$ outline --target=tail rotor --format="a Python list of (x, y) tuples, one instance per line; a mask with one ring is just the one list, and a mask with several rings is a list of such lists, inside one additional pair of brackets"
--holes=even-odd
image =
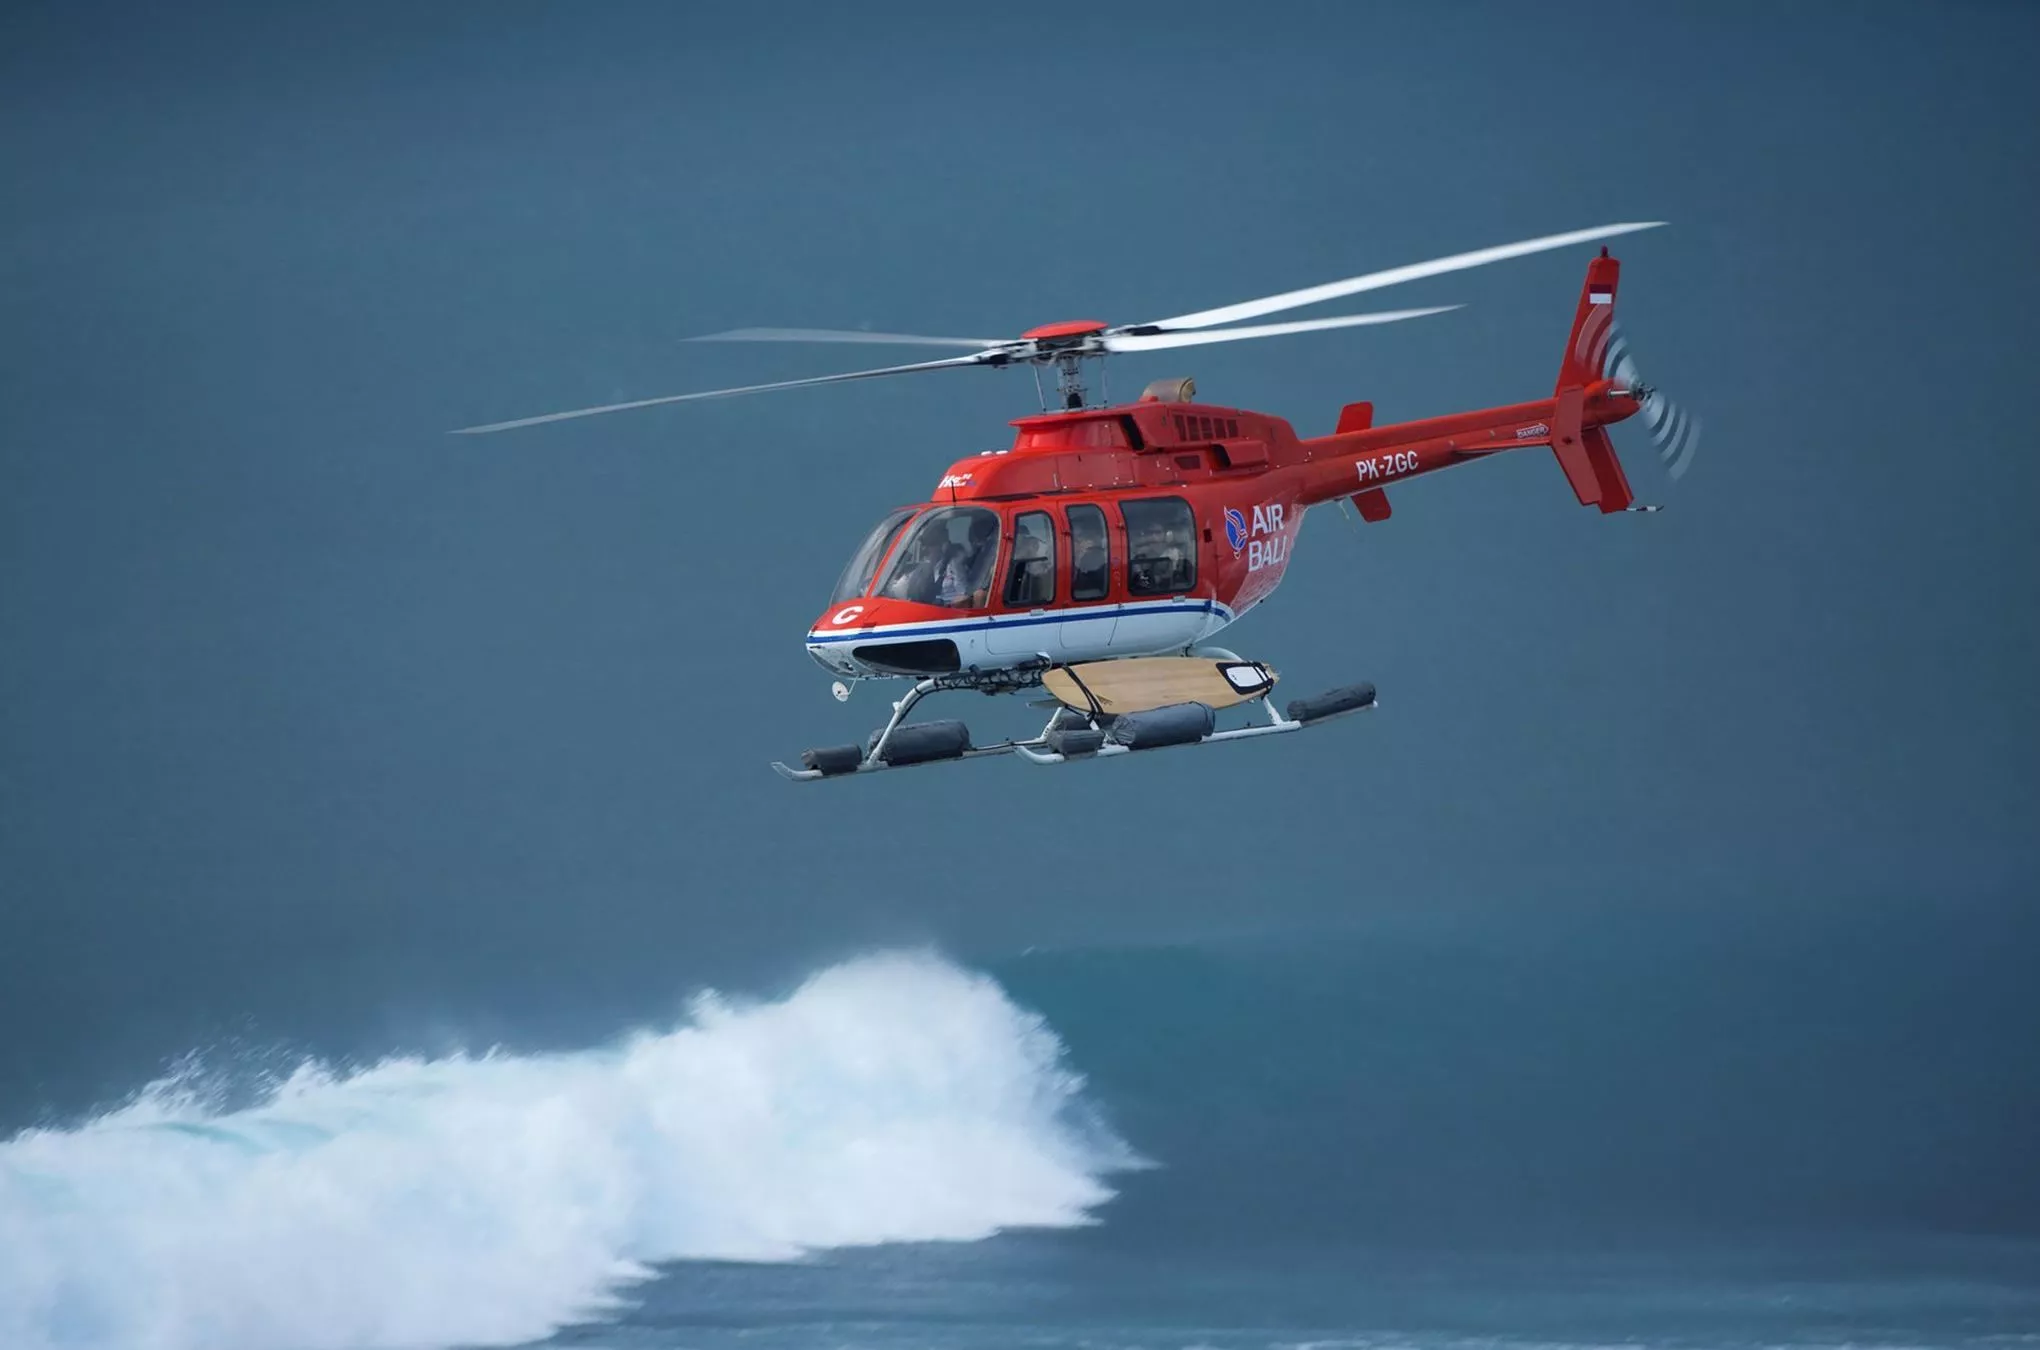
[(1678, 481), (1690, 467), (1700, 443), (1702, 424), (1698, 417), (1643, 381), (1626, 337), (1617, 325), (1611, 331), (1604, 364), (1604, 375), (1629, 391), (1639, 401), (1641, 415), (1670, 477)]

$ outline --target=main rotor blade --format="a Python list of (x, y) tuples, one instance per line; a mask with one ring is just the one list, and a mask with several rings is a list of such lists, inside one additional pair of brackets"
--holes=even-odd
[(1382, 324), (1448, 312), (1464, 306), (1446, 306), (1333, 317), (1237, 328), (1142, 335), (1106, 335), (1102, 340), (1107, 350), (1113, 352), (1147, 351), (1328, 329)]
[(982, 356), (973, 354), (925, 362), (816, 377), (653, 398), (553, 413), (496, 423), (456, 429), (448, 434), (485, 434), (568, 420), (673, 403), (701, 400), (946, 368), (984, 364)]
[(1007, 345), (1010, 340), (974, 339), (829, 329), (753, 327), (725, 331), (683, 339), (690, 342), (726, 341), (741, 342), (808, 342), (946, 346), (984, 349)]
[(1612, 224), (1506, 244), (1425, 262), (1417, 263), (1227, 306), (1154, 321), (1150, 326), (1166, 330), (1203, 328), (1259, 317), (1267, 314), (1544, 251), (1661, 226), (1665, 221)]

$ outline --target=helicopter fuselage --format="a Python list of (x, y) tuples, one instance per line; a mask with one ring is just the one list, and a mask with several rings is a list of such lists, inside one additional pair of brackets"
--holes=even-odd
[[(805, 637), (809, 652), (825, 669), (849, 677), (922, 676), (1156, 654), (1193, 648), (1245, 615), (1281, 585), (1308, 509), (1350, 497), (1369, 522), (1388, 518), (1386, 486), (1507, 450), (1551, 446), (1584, 504), (1620, 511), (1631, 503), (1629, 489), (1602, 428), (1637, 411), (1631, 392), (1604, 379), (1548, 399), (1375, 428), (1370, 403), (1348, 405), (1332, 435), (1305, 439), (1281, 417), (1207, 404), (1153, 400), (1018, 418), (1012, 447), (959, 460), (943, 475), (930, 501), (887, 518)], [(950, 588), (936, 587), (946, 565)]]

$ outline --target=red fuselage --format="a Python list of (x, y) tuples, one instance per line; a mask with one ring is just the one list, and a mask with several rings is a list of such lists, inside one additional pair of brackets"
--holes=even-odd
[[(1556, 398), (1374, 428), (1369, 404), (1349, 405), (1333, 435), (1304, 439), (1282, 417), (1204, 404), (1152, 402), (1023, 418), (1012, 448), (966, 458), (952, 465), (919, 517), (900, 520), (879, 547), (865, 584), (840, 595), (807, 635), (810, 649), (830, 670), (853, 675), (930, 674), (965, 668), (997, 669), (1038, 658), (1090, 660), (1178, 649), (1206, 639), (1271, 594), (1283, 578), (1306, 510), (1350, 496), (1368, 521), (1387, 517), (1386, 486), (1508, 450), (1547, 446), (1577, 450), (1584, 433), (1633, 415), (1637, 402), (1602, 379), (1572, 400)], [(976, 582), (967, 592), (913, 594), (901, 566), (917, 526), (944, 507), (982, 509), (997, 522)], [(1613, 511), (1629, 504), (1618, 465), (1612, 495), (1594, 503)], [(968, 519), (957, 518), (952, 531), (966, 547)]]

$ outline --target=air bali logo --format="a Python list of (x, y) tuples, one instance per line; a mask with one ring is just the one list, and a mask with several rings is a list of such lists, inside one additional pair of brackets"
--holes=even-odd
[(1240, 510), (1228, 507), (1225, 511), (1224, 524), (1227, 541), (1237, 556), (1245, 547), (1248, 536), (1248, 530), (1246, 518)]
[[(1280, 502), (1254, 506), (1251, 529), (1244, 531), (1248, 539), (1246, 551), (1249, 574), (1268, 568), (1280, 569), (1286, 565), (1288, 535), (1285, 526), (1285, 505)], [(1228, 521), (1229, 539), (1233, 538)]]

